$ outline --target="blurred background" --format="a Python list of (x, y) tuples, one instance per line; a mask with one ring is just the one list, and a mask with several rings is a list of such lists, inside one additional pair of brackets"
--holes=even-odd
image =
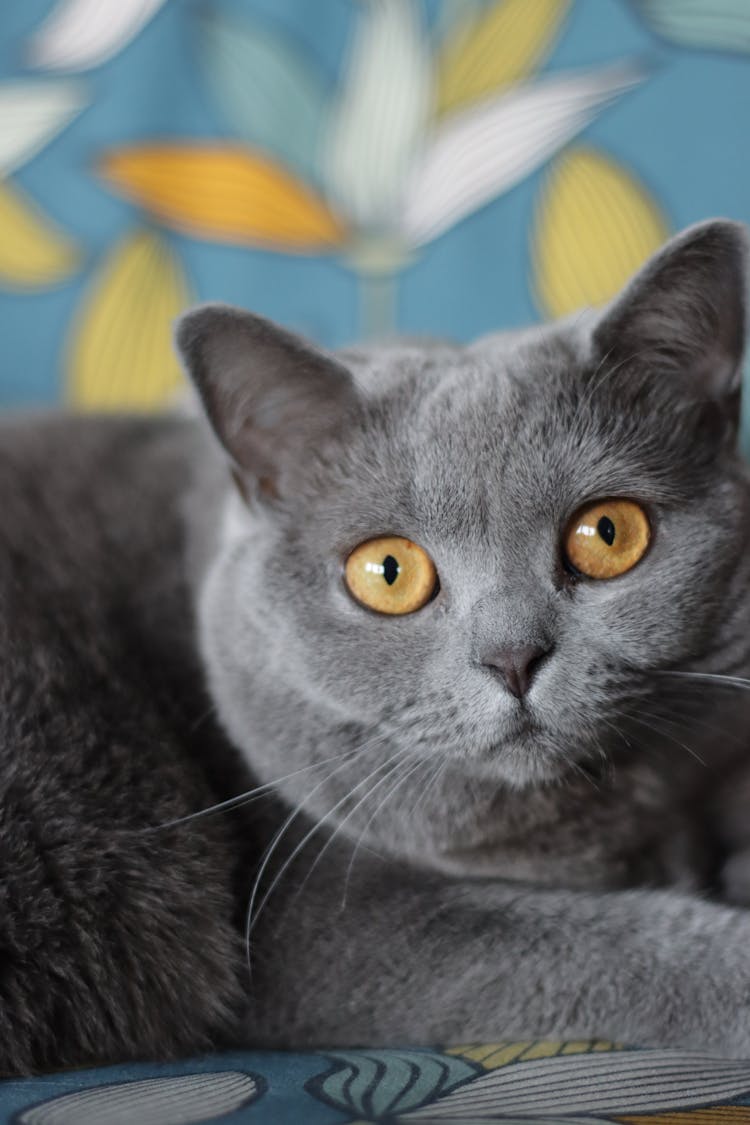
[(670, 232), (714, 214), (750, 221), (750, 2), (746, 0), (181, 0), (6, 0), (0, 11), (0, 406), (60, 402), (87, 408), (153, 408), (173, 397), (181, 379), (170, 344), (171, 320), (190, 302), (216, 298), (252, 308), (328, 346), (397, 333), (445, 335), (462, 341), (489, 330), (536, 321), (606, 301)]

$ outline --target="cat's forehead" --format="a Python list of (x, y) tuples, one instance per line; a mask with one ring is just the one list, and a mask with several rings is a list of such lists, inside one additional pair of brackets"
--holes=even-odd
[(408, 447), (420, 463), (450, 465), (462, 471), (497, 465), (498, 458), (528, 460), (550, 443), (539, 440), (543, 434), (564, 433), (572, 421), (586, 381), (586, 355), (575, 339), (559, 331), (537, 329), (533, 332), (494, 336), (469, 347), (404, 350), (369, 372), (369, 390), (377, 399), (381, 425), (397, 446)]
[(538, 330), (532, 334), (497, 337), (464, 349), (441, 346), (382, 350), (371, 356), (366, 371), (361, 367), (356, 378), (369, 399), (371, 411), (362, 438), (364, 445), (354, 452), (354, 477), (360, 477), (369, 492), (362, 505), (374, 504), (385, 524), (389, 520), (381, 505), (393, 503), (395, 523), (408, 529), (412, 526), (465, 540), (475, 530), (497, 526), (513, 507), (523, 510), (532, 494), (538, 508), (558, 501), (561, 459), (566, 460), (565, 443), (575, 409), (576, 385), (585, 359), (580, 350), (562, 334)]
[(550, 325), (490, 334), (464, 347), (444, 341), (417, 340), (341, 352), (340, 356), (351, 369), (365, 395), (383, 399), (392, 396), (402, 408), (409, 405), (426, 417), (431, 408), (437, 417), (450, 410), (459, 411), (488, 399), (495, 404), (512, 382), (525, 381), (541, 375), (570, 377), (585, 366), (588, 358), (588, 335), (580, 319), (575, 322), (559, 322)]
[(466, 536), (470, 529), (549, 520), (597, 495), (661, 495), (685, 485), (685, 455), (695, 460), (695, 441), (674, 424), (683, 394), (678, 386), (659, 385), (642, 372), (618, 373), (589, 357), (586, 335), (574, 325), (557, 325), (544, 329), (490, 337), (467, 348), (426, 347), (384, 350), (371, 358), (366, 372), (358, 371), (358, 380), (373, 404), (373, 424), (365, 436), (368, 483), (375, 465), (401, 507), (406, 497), (410, 517), (443, 533)]

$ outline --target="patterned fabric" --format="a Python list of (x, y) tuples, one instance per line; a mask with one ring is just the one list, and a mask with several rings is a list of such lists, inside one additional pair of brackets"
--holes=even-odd
[(750, 102), (750, 6), (746, 0), (314, 0), (26, 0), (0, 9), (0, 316), (3, 332), (0, 404), (63, 399), (83, 407), (153, 406), (171, 397), (181, 378), (170, 347), (170, 322), (193, 299), (221, 299), (251, 307), (330, 346), (392, 331), (467, 337), (606, 301), (670, 231), (717, 213), (750, 221), (750, 169), (746, 125)]
[(446, 1051), (420, 1050), (335, 1051), (322, 1054), (240, 1053), (164, 1066), (146, 1065), (110, 1068), (0, 1083), (0, 1121), (26, 1125), (178, 1125), (219, 1121), (263, 1125), (361, 1125), (367, 1123), (423, 1122), (470, 1125), (494, 1121), (533, 1125), (748, 1125), (750, 1121), (750, 1062), (713, 1059), (700, 1054), (672, 1050), (637, 1051), (602, 1042), (537, 1042), (508, 1042), (452, 1048)]

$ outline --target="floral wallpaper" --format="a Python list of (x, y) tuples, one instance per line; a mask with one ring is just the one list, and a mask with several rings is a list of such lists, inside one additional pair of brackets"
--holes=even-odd
[(329, 346), (396, 333), (466, 338), (604, 302), (672, 230), (716, 213), (750, 221), (750, 5), (744, 0), (314, 0), (26, 0), (0, 10), (0, 405), (61, 400), (86, 408), (152, 408), (172, 397), (182, 379), (171, 349), (171, 321), (192, 300), (219, 299), (251, 307)]

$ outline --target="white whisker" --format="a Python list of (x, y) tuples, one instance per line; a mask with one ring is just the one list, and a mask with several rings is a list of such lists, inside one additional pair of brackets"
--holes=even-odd
[[(647, 711), (641, 710), (638, 716), (630, 712), (618, 712), (627, 719), (635, 722), (649, 730), (660, 737), (665, 737), (683, 749), (702, 766), (707, 768), (707, 764), (695, 750), (663, 728), (663, 724), (657, 727), (656, 723), (666, 721), (663, 716)], [(645, 719), (639, 716), (645, 714)]]
[[(414, 756), (414, 751), (404, 749), (396, 753), (396, 762), (355, 804), (339, 822), (322, 846), (295, 895), (295, 899), (302, 891), (328, 849), (347, 823), (356, 813), (372, 796), (377, 790), (402, 768), (404, 761)], [(390, 758), (389, 762), (394, 762), (394, 758)]]
[[(421, 767), (429, 763), (424, 759), (419, 759), (414, 765), (409, 768), (397, 779), (395, 784), (388, 790), (385, 796), (378, 804), (361, 831), (349, 861), (346, 874), (340, 909), (344, 910), (346, 906), (348, 887), (357, 855), (367, 832), (374, 821), (385, 805), (406, 780)], [(372, 793), (379, 784), (370, 791), (369, 797)], [(399, 762), (399, 767), (403, 764)]]
[(284, 782), (300, 774), (341, 759), (345, 754), (339, 754), (327, 759), (309, 764), (267, 783), (208, 807), (157, 825), (150, 826), (140, 831), (147, 833), (168, 829), (180, 824), (217, 812), (241, 806), (265, 795), (276, 788)]
[(661, 671), (656, 674), (665, 676), (705, 680), (712, 682), (716, 682), (723, 685), (744, 688), (750, 688), (750, 679), (744, 677), (714, 673), (707, 673), (684, 671)]
[[(253, 893), (248, 911), (245, 935), (248, 958), (250, 938), (261, 914), (266, 905), (283, 876), (316, 833), (323, 827), (341, 806), (345, 804), (358, 789), (369, 781), (404, 752), (400, 751), (395, 755), (382, 763), (362, 779), (335, 804), (321, 819), (317, 820), (291, 852), (274, 877), (268, 889), (263, 896), (256, 910), (253, 913), (253, 905), (258, 885), (258, 878), (253, 889)], [(274, 847), (282, 837), (280, 833), (274, 841)], [(334, 775), (330, 775), (322, 784)], [(288, 820), (285, 824), (292, 822)]]
[[(250, 971), (250, 938), (259, 916), (276, 886), (290, 864), (308, 840), (349, 797), (351, 793), (342, 798), (320, 821), (319, 819), (284, 863), (264, 895), (257, 910), (255, 905), (263, 876), (279, 844), (295, 820), (300, 816), (309, 800), (327, 783), (365, 749), (387, 738), (386, 734), (380, 734), (348, 752), (343, 762), (318, 783), (313, 788), (300, 804), (291, 812), (275, 835), (265, 853), (256, 876), (249, 900), (245, 933), (245, 939), (248, 967)], [(369, 780), (371, 775), (367, 775), (355, 789)], [(378, 768), (388, 764), (389, 760)]]
[(435, 786), (437, 782), (447, 771), (450, 766), (452, 760), (449, 753), (445, 752), (438, 759), (434, 771), (430, 777), (422, 793), (419, 797), (415, 805), (415, 809), (423, 809), (426, 805), (426, 801), (429, 794)]

